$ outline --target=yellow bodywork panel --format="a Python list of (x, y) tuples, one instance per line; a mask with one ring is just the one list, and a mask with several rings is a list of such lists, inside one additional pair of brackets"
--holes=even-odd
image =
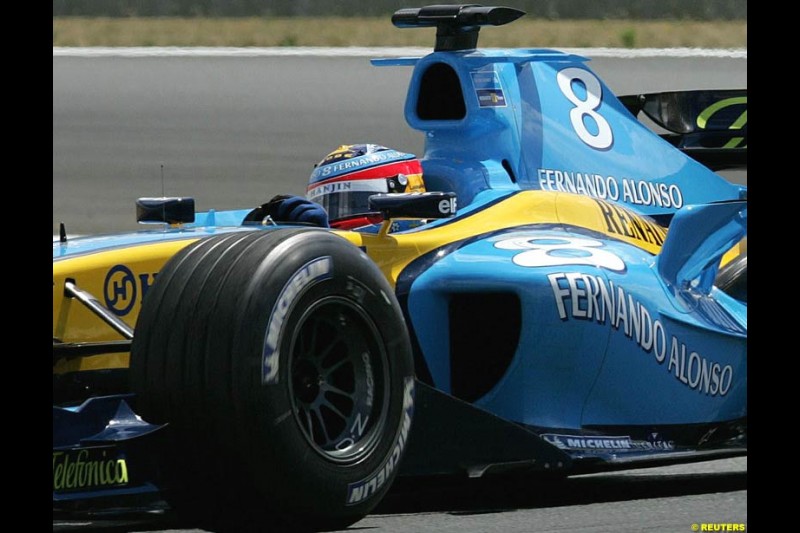
[(723, 256), (721, 260), (720, 266), (723, 266), (740, 255), (747, 253), (747, 237), (745, 237), (735, 245), (727, 252)]
[(53, 337), (63, 342), (93, 342), (123, 340), (121, 336), (79, 302), (64, 295), (64, 288), (66, 279), (73, 280), (78, 287), (92, 294), (104, 305), (113, 302), (113, 308), (121, 319), (133, 329), (141, 306), (142, 299), (166, 261), (181, 249), (199, 239), (192, 238), (183, 240), (145, 244), (118, 249), (108, 250), (53, 262)]
[[(376, 234), (342, 231), (333, 232), (365, 250), (394, 287), (401, 272), (415, 259), (442, 246), (475, 236), (507, 228), (536, 224), (561, 224), (586, 228), (629, 243), (654, 254), (659, 252), (667, 234), (664, 228), (622, 206), (585, 196), (551, 191), (523, 191), (447, 223), (410, 232), (392, 234), (383, 232)], [(165, 263), (177, 252), (200, 238), (193, 235), (187, 239), (137, 245), (58, 260), (53, 264), (53, 337), (64, 342), (95, 342), (120, 340), (121, 336), (79, 302), (64, 295), (64, 284), (67, 279), (74, 280), (78, 287), (92, 294), (133, 328), (139, 313), (143, 297)], [(108, 354), (61, 362), (53, 370), (62, 372), (126, 366), (128, 354)], [(746, 250), (746, 238), (724, 256), (722, 265)]]
[(448, 224), (430, 229), (410, 233), (381, 235), (352, 232), (335, 232), (358, 246), (365, 247), (368, 255), (373, 259), (393, 286), (401, 271), (414, 259), (441, 246), (485, 233), (513, 227), (534, 224), (565, 224), (587, 228), (630, 243), (654, 254), (658, 253), (666, 236), (666, 230), (625, 208), (589, 197), (550, 191), (525, 191), (487, 208)]

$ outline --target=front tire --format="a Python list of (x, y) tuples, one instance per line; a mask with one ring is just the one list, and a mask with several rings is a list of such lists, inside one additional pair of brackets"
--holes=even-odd
[(145, 300), (136, 329), (131, 356), (131, 374), (141, 413), (152, 422), (170, 422), (173, 440), (169, 452), (169, 476), (179, 488), (170, 501), (208, 525), (238, 530), (268, 524), (300, 529), (342, 528), (362, 518), (377, 504), (390, 486), (406, 443), (413, 410), (413, 365), (405, 322), (390, 285), (368, 257), (345, 240), (325, 230), (297, 229), (228, 234), (205, 239), (182, 250), (164, 267)]

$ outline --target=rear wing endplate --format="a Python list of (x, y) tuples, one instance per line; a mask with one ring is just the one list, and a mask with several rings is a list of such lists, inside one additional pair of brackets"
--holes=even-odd
[(620, 100), (631, 113), (638, 118), (641, 113), (666, 132), (661, 134), (663, 138), (694, 159), (714, 170), (747, 167), (747, 90), (695, 90), (621, 96)]

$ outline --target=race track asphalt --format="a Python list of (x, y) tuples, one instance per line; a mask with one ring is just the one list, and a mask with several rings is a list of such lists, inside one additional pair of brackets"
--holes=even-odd
[[(421, 155), (423, 134), (409, 128), (402, 114), (411, 67), (373, 68), (367, 58), (269, 57), (233, 57), (93, 58), (53, 57), (53, 233), (62, 220), (71, 235), (136, 229), (134, 202), (140, 196), (161, 196), (163, 164), (163, 191), (168, 195), (195, 197), (198, 210), (253, 207), (280, 193), (303, 193), (314, 164), (340, 144), (374, 142)], [(633, 59), (596, 58), (589, 64), (616, 94), (696, 88), (746, 88), (746, 59), (697, 58)]]
[[(693, 526), (728, 524), (747, 525), (747, 458), (735, 458), (693, 464), (572, 477), (561, 483), (513, 482), (491, 479), (451, 482), (447, 484), (402, 486), (393, 490), (372, 514), (343, 531), (487, 533), (691, 533)], [(78, 518), (53, 517), (53, 531), (63, 533), (124, 533), (135, 532), (174, 533), (196, 533), (206, 531), (187, 527), (168, 512), (131, 514), (120, 517), (101, 516)]]
[[(198, 210), (234, 208), (258, 205), (277, 193), (302, 193), (314, 163), (341, 143), (375, 142), (419, 154), (423, 151), (421, 134), (408, 128), (402, 115), (410, 68), (372, 68), (366, 58), (270, 57), (252, 58), (81, 58), (53, 57), (53, 233), (64, 220), (70, 235), (135, 229), (134, 200), (141, 196), (161, 196), (162, 188), (165, 194), (195, 196)], [(488, 480), (442, 487), (399, 487), (370, 515), (349, 530), (477, 533), (482, 532), (691, 532), (693, 524), (747, 524), (747, 458), (737, 458), (688, 465), (576, 477), (558, 485), (506, 484)], [(590, 64), (616, 94), (698, 88), (746, 88), (746, 59), (699, 58), (597, 59)], [(53, 530), (86, 532), (187, 531), (168, 514), (70, 520), (54, 516)], [(734, 173), (732, 179), (746, 183), (746, 174)]]

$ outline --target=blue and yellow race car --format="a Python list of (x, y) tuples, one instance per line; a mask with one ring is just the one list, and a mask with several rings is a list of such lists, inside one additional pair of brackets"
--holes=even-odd
[[(435, 51), (422, 58), (374, 59), (375, 66), (414, 66), (404, 112), (409, 125), (425, 134), (424, 170), (426, 193), (375, 194), (369, 200), (379, 225), (351, 231), (277, 223), (250, 209), (196, 213), (190, 198), (142, 199), (138, 219), (162, 225), (133, 233), (61, 239), (53, 243), (53, 509), (86, 511), (163, 500), (211, 528), (243, 529), (248, 523), (307, 530), (343, 527), (362, 518), (381, 500), (397, 476), (461, 475), (475, 477), (505, 472), (562, 475), (743, 455), (747, 450), (747, 193), (715, 171), (746, 165), (746, 91), (702, 91), (616, 97), (579, 56), (546, 49), (477, 49), (480, 27), (510, 23), (523, 14), (515, 9), (466, 5), (403, 9), (392, 17), (398, 28), (437, 27)], [(636, 118), (642, 113), (662, 131), (657, 133)], [(409, 229), (395, 221), (425, 220)]]

